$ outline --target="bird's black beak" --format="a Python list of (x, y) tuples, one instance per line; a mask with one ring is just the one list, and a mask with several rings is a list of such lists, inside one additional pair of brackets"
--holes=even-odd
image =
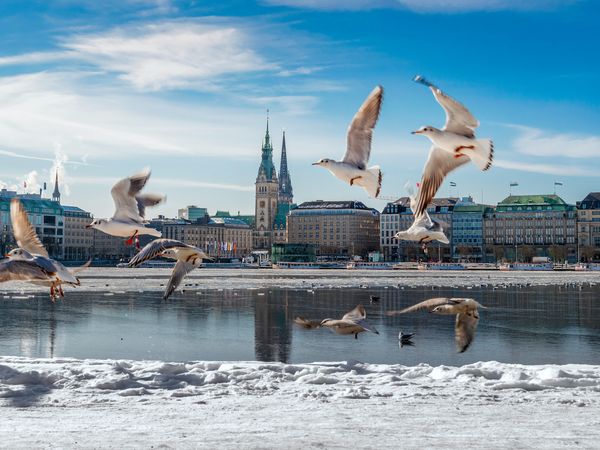
[(311, 164), (313, 165), (320, 165), (320, 162), (315, 162), (313, 163)]
[(416, 131), (412, 131), (411, 134), (415, 135), (413, 134), (418, 134), (422, 133), (418, 130)]
[(87, 229), (92, 228), (92, 226), (90, 225), (85, 225), (86, 230)]

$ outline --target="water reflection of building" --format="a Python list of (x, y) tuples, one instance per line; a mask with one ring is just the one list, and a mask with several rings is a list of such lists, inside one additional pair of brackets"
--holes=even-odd
[(288, 292), (284, 290), (278, 298), (278, 303), (270, 303), (268, 295), (255, 297), (255, 359), (262, 361), (277, 361), (287, 363), (289, 359), (292, 339), (292, 331), (293, 321), (290, 313), (288, 309)]

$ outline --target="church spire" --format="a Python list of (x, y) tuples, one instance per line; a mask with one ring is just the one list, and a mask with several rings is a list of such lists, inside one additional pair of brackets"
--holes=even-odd
[(265, 137), (262, 149), (261, 166), (260, 164), (257, 180), (262, 179), (266, 181), (277, 181), (277, 177), (276, 172), (273, 161), (272, 156), (273, 149), (270, 141), (269, 128), (269, 110), (267, 110), (267, 121)]
[(267, 120), (266, 125), (265, 144), (264, 142), (265, 147), (271, 147), (269, 131), (269, 109), (267, 109)]
[(61, 195), (59, 189), (58, 174), (58, 170), (56, 170), (55, 179), (55, 183), (54, 190), (52, 196), (52, 200), (56, 202), (60, 203), (60, 197)]
[(282, 145), (281, 154), (280, 169), (279, 180), (279, 198), (280, 202), (292, 204), (293, 200), (293, 193), (290, 175), (288, 170), (285, 131), (283, 131)]

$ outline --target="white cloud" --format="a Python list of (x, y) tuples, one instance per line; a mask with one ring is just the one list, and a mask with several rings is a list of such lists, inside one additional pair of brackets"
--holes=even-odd
[(553, 175), (572, 176), (597, 177), (597, 172), (588, 167), (578, 166), (567, 166), (559, 164), (534, 163), (526, 161), (519, 161), (498, 159), (494, 159), (493, 167), (514, 170)]
[[(0, 150), (0, 154), (13, 157), (54, 162), (54, 147), (60, 145), (65, 157), (64, 164), (98, 163), (104, 160), (119, 160), (142, 155), (216, 155), (227, 158), (253, 155), (257, 146), (248, 146), (248, 139), (254, 137), (259, 142), (264, 123), (264, 110), (255, 106), (224, 107), (226, 106), (179, 103), (147, 96), (139, 96), (93, 85), (84, 77), (66, 73), (45, 73), (0, 78), (0, 133), (4, 150)], [(280, 119), (304, 111), (314, 102), (312, 98), (295, 99), (291, 95), (279, 100), (275, 96), (268, 100), (276, 107)], [(249, 100), (257, 104), (266, 105), (267, 100)]]
[(278, 66), (268, 61), (257, 53), (251, 46), (252, 39), (245, 30), (234, 25), (215, 25), (190, 22), (164, 22), (114, 30), (102, 33), (72, 36), (62, 42), (62, 46), (82, 60), (109, 72), (114, 72), (140, 90), (157, 90), (166, 88), (201, 87), (207, 90), (216, 89), (219, 77), (225, 77), (234, 74), (277, 70)]
[(64, 152), (60, 143), (56, 142), (54, 145), (54, 158), (52, 168), (50, 172), (50, 178), (53, 182), (58, 174), (59, 188), (62, 194), (69, 196), (70, 194), (70, 188), (69, 184), (65, 181), (67, 178), (67, 174), (65, 166), (68, 161), (68, 157), (65, 152)]
[(529, 0), (525, 2), (510, 0), (263, 0), (264, 4), (324, 10), (364, 10), (384, 8), (405, 8), (420, 12), (441, 12), (445, 13), (450, 12), (497, 11), (512, 10), (530, 10), (549, 9), (573, 3), (579, 0)]
[[(255, 188), (254, 185), (245, 185), (222, 183), (203, 181), (175, 178), (170, 178), (152, 177), (150, 184), (149, 191), (153, 191), (152, 186), (174, 187), (181, 188), (202, 188), (222, 190), (246, 192), (254, 192)], [(83, 185), (104, 186), (107, 192), (118, 180), (117, 178), (98, 176), (67, 176), (68, 182), (74, 185)]]
[(549, 133), (542, 130), (530, 127), (510, 125), (522, 133), (513, 142), (513, 149), (518, 152), (525, 154), (537, 156), (545, 156), (565, 158), (576, 158), (580, 159), (587, 158), (600, 158), (600, 136), (586, 135), (588, 136), (564, 133)]

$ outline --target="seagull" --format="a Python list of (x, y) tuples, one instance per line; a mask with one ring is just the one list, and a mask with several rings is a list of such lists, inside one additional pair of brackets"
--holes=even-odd
[(412, 337), (416, 334), (414, 333), (407, 333), (407, 334), (400, 332), (398, 337), (399, 339), (399, 344), (401, 349), (405, 346), (413, 346), (415, 345), (413, 341), (412, 342)]
[(163, 298), (165, 300), (172, 294), (179, 285), (185, 276), (194, 269), (200, 266), (203, 260), (214, 260), (200, 249), (176, 240), (168, 239), (156, 239), (148, 244), (136, 255), (131, 260), (128, 264), (129, 267), (136, 267), (146, 261), (159, 256), (175, 260), (177, 261), (164, 293)]
[(303, 317), (299, 316), (294, 318), (294, 322), (298, 325), (304, 328), (309, 329), (313, 329), (320, 328), (321, 326), (321, 321), (319, 320), (307, 319)]
[(412, 189), (409, 190), (410, 205), (414, 215), (414, 221), (409, 229), (397, 232), (393, 237), (399, 240), (418, 241), (422, 246), (424, 253), (428, 254), (427, 244), (435, 240), (449, 245), (449, 240), (445, 234), (442, 223), (436, 220), (431, 219), (426, 209), (420, 215), (416, 215), (416, 198)]
[(380, 297), (379, 296), (371, 295), (370, 298), (370, 302), (371, 304), (378, 303), (380, 299)]
[(367, 331), (379, 334), (379, 332), (373, 327), (368, 324), (366, 320), (366, 311), (363, 305), (357, 305), (353, 310), (347, 313), (339, 320), (328, 318), (321, 321), (321, 326), (327, 327), (333, 329), (336, 333), (344, 335), (350, 334), (354, 334), (356, 340), (358, 338), (358, 334)]
[(398, 338), (402, 341), (409, 341), (414, 337), (415, 333), (406, 333), (400, 332)]
[(31, 260), (22, 260), (10, 258), (0, 261), (0, 282), (13, 281), (23, 281), (32, 282), (36, 281), (43, 282), (48, 282), (52, 276), (39, 265)]
[(423, 213), (434, 196), (448, 173), (471, 160), (483, 171), (488, 170), (492, 165), (494, 147), (491, 139), (475, 139), (474, 131), (479, 125), (479, 121), (461, 104), (443, 92), (420, 75), (416, 75), (414, 81), (429, 87), (435, 98), (445, 111), (446, 115), (445, 127), (441, 130), (431, 126), (424, 126), (411, 133), (425, 135), (432, 143), (427, 161), (425, 165), (415, 211), (415, 216), (418, 217)]
[(13, 232), (18, 248), (12, 250), (6, 255), (10, 260), (29, 261), (37, 265), (49, 275), (45, 280), (39, 280), (32, 281), (32, 283), (45, 285), (50, 287), (50, 295), (53, 302), (59, 295), (64, 297), (64, 293), (62, 289), (62, 284), (68, 284), (76, 286), (80, 286), (80, 281), (74, 274), (85, 269), (90, 265), (91, 260), (81, 267), (69, 270), (61, 263), (49, 257), (49, 255), (30, 222), (26, 211), (18, 198), (13, 198), (11, 201), (10, 210)]
[(341, 162), (326, 158), (321, 159), (313, 164), (324, 167), (340, 180), (348, 182), (351, 186), (355, 184), (364, 188), (371, 197), (377, 198), (381, 190), (382, 174), (379, 166), (367, 167), (371, 150), (371, 143), (373, 131), (379, 116), (383, 95), (383, 90), (382, 86), (377, 86), (366, 99), (354, 117), (349, 127), (347, 135), (347, 150)]
[(486, 308), (475, 300), (470, 298), (442, 298), (429, 299), (407, 308), (397, 311), (389, 311), (385, 314), (389, 316), (417, 311), (425, 309), (432, 313), (444, 315), (456, 315), (455, 334), (455, 339), (457, 350), (460, 354), (468, 349), (473, 340), (479, 319), (478, 308)]
[(112, 187), (111, 192), (115, 205), (115, 212), (112, 218), (106, 219), (96, 219), (85, 227), (97, 229), (109, 235), (128, 238), (126, 242), (130, 246), (135, 239), (136, 245), (139, 249), (139, 235), (148, 235), (161, 238), (162, 234), (160, 231), (144, 226), (148, 223), (145, 219), (145, 208), (157, 205), (167, 199), (164, 195), (140, 193), (149, 179), (151, 173), (149, 169), (144, 169), (143, 171), (130, 177), (120, 180)]

